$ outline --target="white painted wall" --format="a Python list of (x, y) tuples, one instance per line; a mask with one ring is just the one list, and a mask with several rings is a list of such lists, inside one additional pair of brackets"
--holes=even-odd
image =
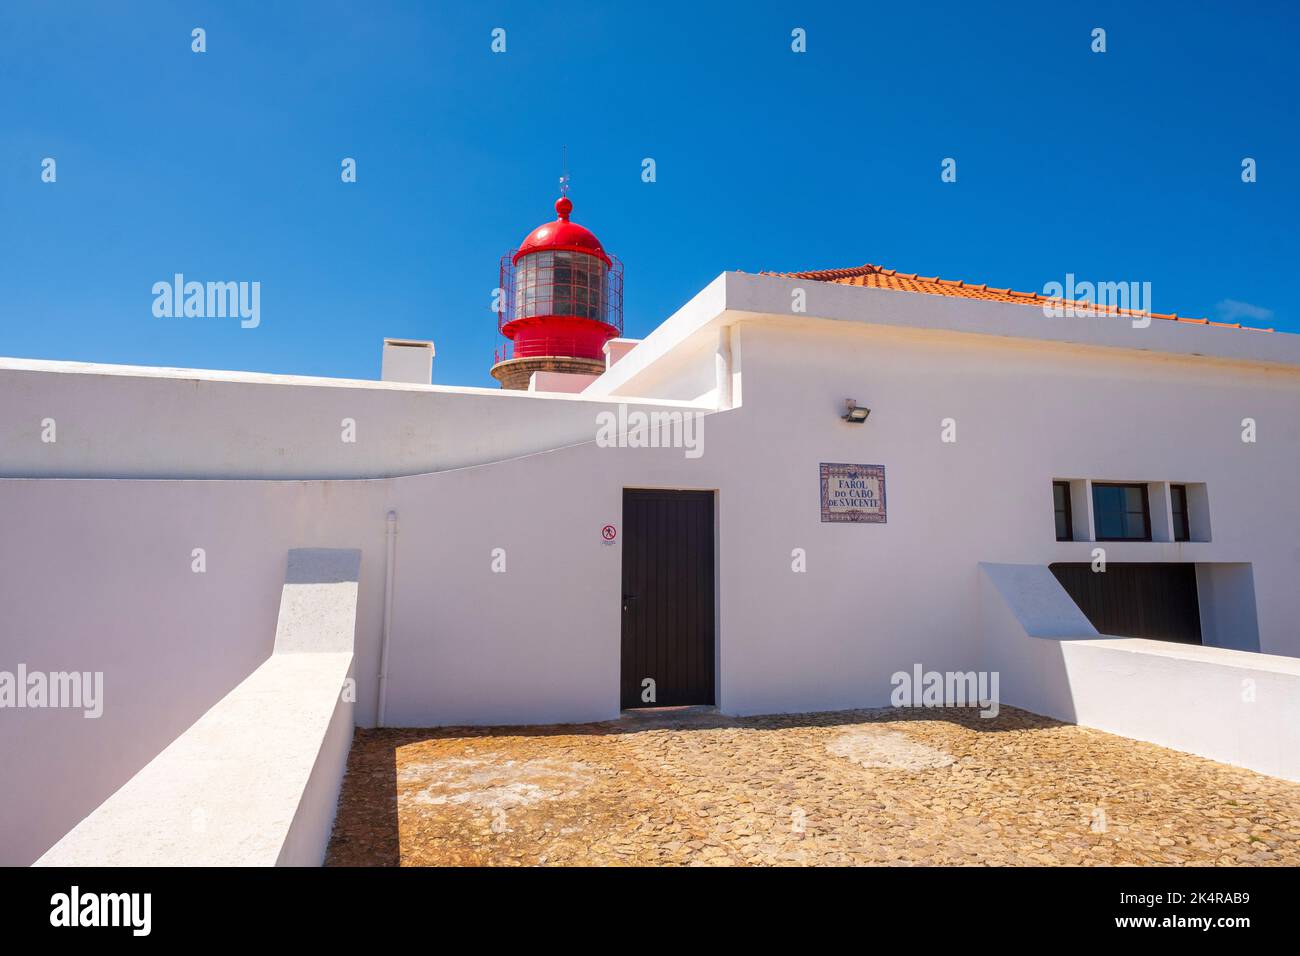
[[(1086, 476), (1102, 480), (1205, 482), (1212, 514), (1213, 541), (1105, 543), (1108, 560), (1252, 564), (1261, 651), (1300, 656), (1300, 517), (1293, 504), (1300, 492), (1300, 430), (1292, 410), (1300, 406), (1300, 373), (1287, 367), (1269, 369), (1120, 352), (873, 327), (814, 333), (792, 324), (743, 324), (745, 392), (743, 420), (779, 440), (780, 452), (749, 473), (770, 501), (792, 501), (764, 518), (764, 534), (781, 534), (791, 547), (820, 532), (829, 550), (821, 558), (831, 566), (862, 568), (860, 591), (890, 606), (913, 608), (899, 627), (923, 643), (930, 628), (952, 632), (974, 590), (973, 568), (979, 561), (1048, 564), (1058, 561), (1091, 561), (1094, 541), (1055, 542), (1050, 483), (1055, 476)], [(890, 522), (884, 526), (816, 526), (811, 490), (817, 460), (885, 464)], [(849, 426), (839, 421), (840, 403), (849, 394), (874, 409), (866, 426)], [(1256, 418), (1262, 438), (1253, 445), (1240, 442), (1243, 417)], [(944, 418), (957, 421), (957, 443), (939, 441)], [(929, 599), (907, 589), (919, 581)], [(782, 582), (755, 582), (762, 591)]]
[(583, 391), (590, 383), (596, 379), (597, 375), (547, 371), (535, 371), (529, 377), (528, 392), (546, 392), (572, 394), (577, 394)]
[[(594, 720), (618, 713), (621, 542), (605, 545), (599, 528), (619, 519), (623, 487), (709, 488), (718, 491), (720, 707), (731, 714), (885, 705), (897, 669), (972, 670), (986, 660), (977, 631), (982, 562), (1029, 564), (1090, 560), (1092, 541), (1055, 542), (1049, 484), (1054, 477), (1206, 483), (1213, 541), (1106, 544), (1110, 560), (1250, 564), (1262, 651), (1300, 655), (1300, 524), (1292, 502), (1300, 499), (1300, 382), (1290, 337), (1277, 337), (1285, 360), (1267, 366), (1236, 344), (1218, 359), (1101, 346), (1128, 333), (1097, 326), (1093, 343), (1017, 339), (922, 325), (961, 324), (968, 315), (937, 296), (865, 297), (862, 320), (744, 318), (726, 297), (727, 276), (671, 321), (691, 342), (680, 368), (650, 368), (673, 349), (656, 331), (579, 397), (352, 383), (233, 382), (101, 372), (0, 370), (0, 472), (53, 474), (364, 475), (436, 467), (437, 472), (383, 480), (0, 481), (0, 605), (6, 609), (0, 659), (48, 669), (105, 669), (114, 704), (99, 723), (56, 712), (1, 714), (0, 762), (26, 761), (34, 776), (0, 782), (0, 799), (33, 827), (0, 827), (0, 861), (28, 860), (131, 774), (270, 653), (285, 550), (300, 547), (361, 547), (363, 557), (356, 643), (357, 722), (368, 724), (375, 714), (387, 510), (400, 516), (387, 718), (396, 725)], [(657, 381), (686, 395), (716, 375), (717, 317), (731, 315), (734, 408), (705, 417), (703, 458), (687, 459), (680, 449), (596, 448), (595, 412), (617, 407), (606, 395)], [(819, 522), (817, 466), (825, 460), (885, 465), (889, 523), (836, 526)], [(353, 409), (367, 445), (340, 450), (332, 422)], [(39, 419), (49, 413), (62, 421), (58, 449), (39, 449)], [(840, 420), (846, 395), (874, 409), (867, 425)], [(208, 548), (207, 577), (190, 574), (191, 548)], [(1260, 441), (1242, 445), (1239, 421), (1257, 419)], [(958, 443), (940, 442), (941, 421), (956, 419)], [(807, 552), (807, 574), (791, 572), (792, 549)], [(505, 549), (507, 573), (492, 573), (493, 548)]]
[(610, 367), (626, 356), (641, 340), (622, 338), (615, 338), (606, 341), (602, 349), (606, 359), (606, 368)]
[[(372, 582), (383, 580), (383, 501), (391, 482), (297, 482), (0, 480), (0, 671), (25, 663), (30, 670), (104, 672), (104, 715), (94, 720), (70, 710), (0, 710), (0, 764), (25, 770), (0, 776), (0, 804), (6, 808), (0, 828), (0, 864), (28, 864), (124, 783), (271, 655), (288, 552), (293, 547), (361, 547), (363, 554), (358, 633), (377, 634), (383, 606)], [(357, 671), (368, 688), (376, 671), (370, 652)], [(204, 548), (207, 573), (192, 572), (194, 548)]]
[[(0, 477), (289, 478), (368, 478), (425, 473), (524, 455), (595, 438), (597, 414), (616, 405), (609, 400), (515, 391), (270, 375), (0, 359)], [(57, 442), (41, 440), (47, 418), (55, 421)], [(345, 418), (355, 423), (355, 441), (343, 441)], [(646, 407), (678, 407), (667, 400)]]
[(352, 703), (342, 694), (352, 659), (348, 652), (274, 654), (36, 861), (41, 866), (318, 866), (323, 864), (352, 735)]
[(40, 866), (270, 866), (319, 866), (324, 862), (353, 733), (355, 696), (350, 689), (361, 555), (358, 549), (295, 549), (288, 552), (272, 655), (40, 858)]
[(1196, 564), (1196, 576), (1201, 618), (1202, 640), (1203, 645), (1257, 652), (1260, 648), (1257, 607), (1252, 565), (1242, 564)]
[[(636, 393), (621, 391), (615, 394), (637, 394), (681, 401), (715, 404), (717, 387), (715, 359), (719, 329), (711, 327), (677, 344), (671, 360), (652, 363), (636, 377)], [(603, 376), (587, 387), (586, 394), (591, 397), (602, 393), (604, 388)], [(631, 364), (630, 353), (624, 360)]]
[(1071, 615), (1079, 612), (1047, 567), (1026, 565), (985, 565), (982, 569), (980, 622), (989, 668), (999, 672), (1002, 701), (1055, 718), (1146, 741), (1291, 780), (1300, 780), (1300, 659), (1227, 649), (1098, 636), (1091, 627), (1072, 627)]

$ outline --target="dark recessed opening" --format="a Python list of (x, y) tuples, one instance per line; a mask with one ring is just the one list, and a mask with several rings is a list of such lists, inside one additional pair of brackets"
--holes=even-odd
[(1097, 630), (1103, 634), (1200, 644), (1202, 640), (1195, 563), (1108, 563), (1104, 572), (1094, 571), (1089, 563), (1058, 563), (1050, 566), (1051, 571)]

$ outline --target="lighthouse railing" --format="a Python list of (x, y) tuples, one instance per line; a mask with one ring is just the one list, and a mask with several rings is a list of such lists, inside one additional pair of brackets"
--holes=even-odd
[(587, 353), (590, 347), (590, 340), (559, 336), (548, 336), (539, 338), (531, 337), (526, 341), (520, 343), (505, 341), (494, 350), (494, 364), (514, 359), (544, 356), (567, 357), (590, 357)]
[[(593, 304), (590, 297), (591, 286), (577, 282), (556, 285), (554, 267), (535, 269), (532, 274), (532, 285), (520, 297), (517, 283), (518, 273), (513, 260), (515, 252), (511, 251), (500, 258), (499, 284), (494, 297), (494, 308), (497, 313), (498, 331), (504, 333), (507, 325), (520, 319), (553, 315), (591, 319), (608, 325), (623, 335), (623, 265), (617, 258), (611, 257), (611, 265), (603, 271), (599, 294)], [(557, 303), (571, 303), (572, 308), (568, 310), (556, 308)]]

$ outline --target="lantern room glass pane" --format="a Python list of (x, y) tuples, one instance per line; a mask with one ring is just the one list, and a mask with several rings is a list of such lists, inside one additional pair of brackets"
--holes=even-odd
[(548, 251), (529, 254), (521, 258), (516, 265), (515, 318), (551, 315), (574, 316), (605, 321), (607, 308), (605, 293), (608, 268), (601, 259), (582, 253), (563, 251)]

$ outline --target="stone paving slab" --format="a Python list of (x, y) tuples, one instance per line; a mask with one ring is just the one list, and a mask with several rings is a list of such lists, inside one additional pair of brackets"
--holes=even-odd
[(1300, 865), (1300, 785), (1006, 707), (994, 720), (965, 709), (875, 710), (733, 719), (710, 714), (655, 714), (592, 725), (356, 731), (327, 863), (337, 865)]

